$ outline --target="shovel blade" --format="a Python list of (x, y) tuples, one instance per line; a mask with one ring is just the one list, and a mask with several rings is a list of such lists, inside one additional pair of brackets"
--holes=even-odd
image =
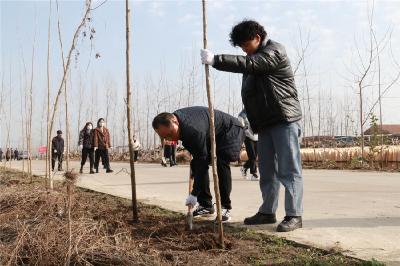
[(186, 229), (189, 230), (193, 230), (193, 214), (192, 212), (188, 212), (186, 218)]

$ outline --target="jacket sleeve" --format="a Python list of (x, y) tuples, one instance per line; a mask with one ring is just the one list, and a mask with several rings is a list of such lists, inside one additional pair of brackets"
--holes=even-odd
[(62, 139), (60, 150), (61, 153), (65, 152), (64, 151), (64, 139)]
[(93, 130), (93, 148), (98, 147), (98, 136), (96, 130)]
[(79, 135), (79, 138), (78, 145), (83, 145), (83, 141), (84, 133), (82, 130)]
[(52, 153), (53, 151), (53, 150), (57, 149), (54, 137), (52, 140), (51, 147)]
[(278, 66), (281, 61), (278, 51), (271, 51), (269, 52), (260, 52), (250, 56), (224, 55), (215, 55), (213, 67), (218, 70), (236, 73), (256, 74), (267, 74), (275, 70)]
[(112, 147), (111, 139), (110, 134), (110, 132), (107, 128), (107, 134), (108, 132), (107, 136), (109, 145), (109, 147)]

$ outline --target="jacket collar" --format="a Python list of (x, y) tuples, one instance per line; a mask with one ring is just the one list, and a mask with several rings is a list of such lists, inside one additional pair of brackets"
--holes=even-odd
[(270, 43), (271, 40), (267, 37), (269, 36), (265, 36), (264, 40), (261, 42), (256, 52), (258, 52)]

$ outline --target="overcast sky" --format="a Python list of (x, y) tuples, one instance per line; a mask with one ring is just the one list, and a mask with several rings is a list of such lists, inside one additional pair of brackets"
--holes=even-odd
[[(354, 74), (360, 65), (356, 48), (360, 49), (361, 57), (365, 58), (368, 41), (368, 13), (373, 2), (361, 1), (209, 1), (208, 5), (209, 49), (216, 53), (242, 54), (241, 50), (230, 46), (229, 33), (233, 25), (245, 18), (255, 19), (265, 26), (269, 37), (285, 45), (293, 65), (298, 60), (297, 52), (300, 46), (300, 31), (304, 41), (309, 33), (310, 43), (306, 55), (306, 65), (309, 76), (310, 94), (311, 99), (330, 94), (339, 103), (353, 106), (353, 112), (357, 110), (358, 97), (355, 90)], [(181, 63), (185, 58), (193, 58), (199, 71), (203, 71), (198, 54), (202, 44), (201, 1), (187, 1), (132, 1), (132, 65), (135, 82), (142, 82), (147, 75), (157, 76), (162, 64), (170, 82), (178, 82)], [(34, 131), (38, 137), (34, 141), (39, 144), (40, 122), (47, 87), (46, 75), (47, 33), (49, 9), (49, 1), (1, 1), (1, 75), (3, 82), (2, 91), (8, 102), (10, 91), (12, 100), (11, 127), (17, 127), (21, 122), (20, 89), (25, 83), (24, 61), (27, 69), (26, 74), (30, 76), (33, 43), (36, 39), (34, 62)], [(97, 95), (105, 95), (106, 86), (101, 85), (110, 81), (121, 96), (125, 88), (125, 32), (124, 1), (109, 0), (92, 12), (90, 25), (96, 32), (93, 42), (81, 37), (78, 43), (79, 56), (72, 63), (72, 83), (77, 83), (78, 77), (87, 87), (96, 86)], [(400, 1), (375, 1), (375, 10), (373, 18), (374, 29), (379, 40), (389, 31), (392, 39), (382, 54), (382, 78), (385, 83), (395, 75), (396, 69), (393, 58), (400, 62)], [(59, 11), (64, 47), (70, 47), (73, 34), (83, 13), (84, 1), (59, 1)], [(60, 81), (62, 64), (57, 38), (56, 21), (57, 15), (56, 4), (52, 1), (52, 46), (51, 50), (52, 86), (54, 91)], [(384, 123), (400, 124), (400, 85), (396, 83), (384, 97)], [(0, 146), (5, 147), (9, 107), (1, 106)], [(228, 77), (238, 81), (241, 76), (218, 73), (220, 93), (224, 95)], [(377, 98), (376, 85), (366, 92), (366, 105), (370, 104)], [(304, 76), (295, 79), (301, 96), (304, 90)], [(87, 104), (104, 104), (102, 97), (94, 99), (87, 99)], [(15, 134), (11, 137), (13, 145), (20, 145), (20, 136)], [(217, 104), (222, 110), (225, 97), (218, 97)], [(240, 82), (234, 82), (235, 89), (240, 96)], [(72, 88), (71, 99), (75, 99), (77, 94), (76, 88)], [(71, 119), (76, 120), (76, 110), (72, 109)], [(93, 2), (94, 7), (101, 4), (102, 0)], [(97, 52), (101, 57), (94, 59)], [(103, 110), (98, 114), (105, 116)]]

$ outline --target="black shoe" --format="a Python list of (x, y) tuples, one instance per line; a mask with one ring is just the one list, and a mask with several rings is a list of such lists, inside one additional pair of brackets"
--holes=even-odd
[(58, 171), (63, 171), (63, 169), (62, 168), (58, 168)]
[(208, 217), (213, 215), (215, 211), (213, 207), (207, 208), (200, 205), (198, 205), (196, 209), (193, 212), (193, 217)]
[(284, 220), (279, 224), (277, 228), (277, 232), (287, 232), (292, 231), (299, 228), (302, 228), (302, 217), (300, 216), (285, 216)]
[(276, 215), (274, 214), (265, 214), (258, 212), (253, 216), (249, 217), (248, 217), (244, 219), (244, 224), (246, 225), (250, 225), (267, 224), (272, 224), (276, 223)]
[[(222, 223), (226, 223), (230, 221), (231, 220), (231, 216), (230, 211), (229, 209), (222, 208), (221, 217), (221, 219)], [(217, 216), (216, 219), (213, 221), (216, 223), (218, 223)]]
[(108, 169), (107, 168), (106, 173), (110, 173), (114, 172), (112, 169)]
[(83, 168), (81, 166), (79, 173), (82, 174), (83, 172)]
[(96, 169), (96, 173), (99, 173), (99, 171), (97, 167)]
[(95, 173), (93, 169), (90, 169), (90, 174), (94, 174)]

